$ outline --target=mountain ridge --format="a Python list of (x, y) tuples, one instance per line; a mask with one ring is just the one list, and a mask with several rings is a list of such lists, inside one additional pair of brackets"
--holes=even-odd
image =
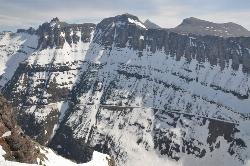
[[(190, 33), (196, 35), (203, 35), (201, 36), (207, 35), (225, 37), (250, 37), (250, 31), (238, 24), (233, 22), (219, 23), (215, 23), (210, 21), (204, 20), (194, 17), (184, 18), (183, 21), (179, 25), (173, 28), (168, 28), (172, 31), (178, 33), (184, 34), (188, 34)], [(55, 26), (57, 21), (58, 25), (63, 27), (72, 26), (79, 26), (83, 24), (92, 24), (94, 23), (90, 23), (74, 24), (75, 23), (69, 24), (65, 22), (61, 22), (58, 17), (54, 17), (50, 22), (46, 22), (43, 24), (51, 24), (51, 22), (55, 21)], [(148, 26), (152, 25), (153, 29), (157, 29), (162, 28), (148, 19), (142, 24), (148, 25), (146, 24), (150, 24)], [(127, 13), (119, 15), (116, 16), (123, 17), (130, 17), (142, 23), (138, 18), (137, 16)], [(18, 29), (17, 32), (23, 32), (34, 33), (35, 28), (30, 28), (26, 30), (24, 29)]]
[[(10, 103), (0, 94), (0, 164), (3, 165), (19, 166), (24, 165), (34, 165), (32, 166), (41, 165), (53, 166), (62, 164), (77, 165), (75, 163), (59, 156), (53, 151), (51, 149), (42, 146), (23, 133), (22, 129), (18, 125), (15, 119), (15, 115)], [(92, 159), (92, 161), (86, 164), (82, 164), (82, 166), (87, 166), (95, 164), (96, 166), (101, 165), (107, 165), (112, 166), (112, 160), (110, 157), (100, 153), (94, 152), (95, 153)]]
[[(17, 63), (13, 76), (9, 76), (10, 80), (3, 84), (2, 92), (15, 106), (19, 124), (28, 135), (42, 144), (50, 147), (65, 157), (72, 159), (80, 163), (90, 160), (93, 150), (106, 153), (112, 156), (118, 165), (140, 165), (142, 156), (148, 156), (147, 164), (151, 166), (157, 161), (161, 164), (168, 162), (179, 165), (185, 162), (187, 166), (204, 162), (208, 165), (211, 160), (220, 161), (220, 165), (245, 165), (249, 159), (249, 135), (247, 131), (249, 124), (249, 105), (250, 37), (235, 37), (225, 38), (217, 36), (206, 36), (191, 34), (181, 34), (165, 29), (147, 29), (137, 17), (126, 14), (105, 19), (95, 26), (82, 26), (70, 29), (59, 27), (42, 26), (37, 37), (20, 33), (2, 37), (0, 43), (6, 38), (8, 45), (1, 47), (1, 53), (8, 58), (26, 55), (23, 60)], [(32, 50), (28, 51), (32, 43), (40, 47), (32, 46)], [(38, 43), (26, 42), (30, 39)], [(20, 48), (16, 50), (12, 48)]]
[(152, 22), (148, 19), (144, 22), (144, 24), (148, 29), (152, 28), (150, 29), (157, 29), (162, 28), (160, 26)]
[(224, 37), (238, 37), (242, 36), (249, 37), (250, 35), (250, 31), (238, 24), (232, 22), (222, 23), (216, 23), (204, 20), (199, 19), (194, 17), (190, 17), (183, 20), (181, 24), (174, 28), (172, 28), (173, 31), (179, 33), (187, 34), (189, 33), (203, 35), (212, 35)]

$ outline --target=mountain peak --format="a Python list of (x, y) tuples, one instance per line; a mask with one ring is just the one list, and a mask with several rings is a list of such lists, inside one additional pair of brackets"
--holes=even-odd
[(59, 22), (59, 18), (58, 17), (56, 17), (54, 18), (49, 22)]
[(242, 26), (232, 22), (226, 23), (216, 23), (200, 19), (194, 17), (191, 17), (184, 19), (181, 24), (174, 28), (172, 30), (178, 33), (187, 34), (206, 35), (218, 36), (223, 37), (235, 37), (246, 36), (250, 36), (250, 32)]
[(53, 27), (56, 25), (59, 25), (61, 23), (58, 17), (53, 18), (50, 22), (50, 26)]
[(193, 17), (189, 17), (189, 18), (184, 19), (181, 24), (181, 25), (190, 24), (210, 24), (208, 23), (212, 24), (214, 23), (204, 20)]
[(145, 25), (141, 22), (137, 16), (127, 13), (119, 15), (116, 16), (103, 19), (98, 25), (98, 27), (102, 29), (103, 27), (104, 29), (109, 26), (112, 27), (114, 25), (116, 25), (118, 27), (122, 27), (130, 25), (134, 25), (140, 28), (146, 29)]
[(143, 24), (139, 19), (137, 16), (127, 13), (124, 14), (115, 16), (114, 19), (115, 22), (121, 22), (127, 24), (135, 24), (135, 25), (146, 29), (146, 28)]
[(129, 18), (137, 20), (138, 20), (140, 19), (136, 16), (129, 13), (125, 13), (120, 15), (118, 15), (114, 17), (123, 18)]
[(162, 28), (158, 25), (154, 23), (148, 19), (144, 22), (144, 25), (149, 29), (159, 29)]

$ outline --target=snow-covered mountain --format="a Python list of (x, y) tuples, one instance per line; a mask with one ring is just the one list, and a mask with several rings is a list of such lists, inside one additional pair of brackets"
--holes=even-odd
[(62, 22), (57, 18), (48, 23), (44, 23), (36, 30), (19, 30), (19, 33), (2, 33), (0, 43), (1, 61), (6, 65), (1, 68), (1, 80), (2, 92), (15, 106), (17, 119), (25, 133), (43, 145), (49, 146), (63, 156), (81, 163), (89, 161), (94, 150), (110, 155), (115, 161), (118, 166), (159, 165), (216, 165), (220, 166), (227, 165), (236, 166), (249, 164), (250, 140), (250, 116), (249, 112), (250, 100), (249, 96), (250, 90), (250, 37), (220, 37), (216, 35), (184, 34), (165, 29), (149, 29), (135, 16), (128, 14), (124, 14), (104, 19), (98, 24), (69, 24)]
[(94, 151), (91, 161), (87, 163), (81, 164), (77, 164), (58, 155), (50, 149), (42, 146), (32, 140), (28, 136), (24, 134), (20, 127), (17, 124), (10, 103), (8, 103), (4, 97), (0, 96), (0, 166), (12, 166), (31, 165), (35, 166), (35, 165), (58, 166), (62, 165), (75, 166), (112, 166), (113, 160), (107, 155)]

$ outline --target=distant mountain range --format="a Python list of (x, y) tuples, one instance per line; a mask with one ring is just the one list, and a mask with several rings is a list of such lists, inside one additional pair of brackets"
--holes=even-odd
[[(250, 36), (250, 31), (249, 31), (245, 28), (242, 26), (232, 22), (226, 23), (215, 23), (207, 21), (192, 17), (184, 19), (182, 23), (176, 27), (170, 29), (171, 31), (182, 34), (193, 34), (205, 36), (207, 35), (225, 37), (239, 37), (243, 36), (248, 37)], [(160, 29), (161, 27), (154, 23), (149, 20), (145, 20), (144, 25), (149, 29)]]

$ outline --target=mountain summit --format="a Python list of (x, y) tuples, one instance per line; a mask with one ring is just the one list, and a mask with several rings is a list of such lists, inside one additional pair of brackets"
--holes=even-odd
[(149, 29), (159, 29), (162, 28), (158, 25), (152, 22), (148, 19), (144, 22), (144, 25)]
[(227, 23), (215, 23), (207, 21), (192, 17), (184, 19), (182, 23), (176, 27), (172, 29), (174, 31), (178, 33), (187, 34), (191, 33), (189, 34), (208, 35), (218, 36), (225, 37), (235, 37), (246, 36), (250, 36), (250, 31), (249, 31), (240, 25), (231, 22)]

